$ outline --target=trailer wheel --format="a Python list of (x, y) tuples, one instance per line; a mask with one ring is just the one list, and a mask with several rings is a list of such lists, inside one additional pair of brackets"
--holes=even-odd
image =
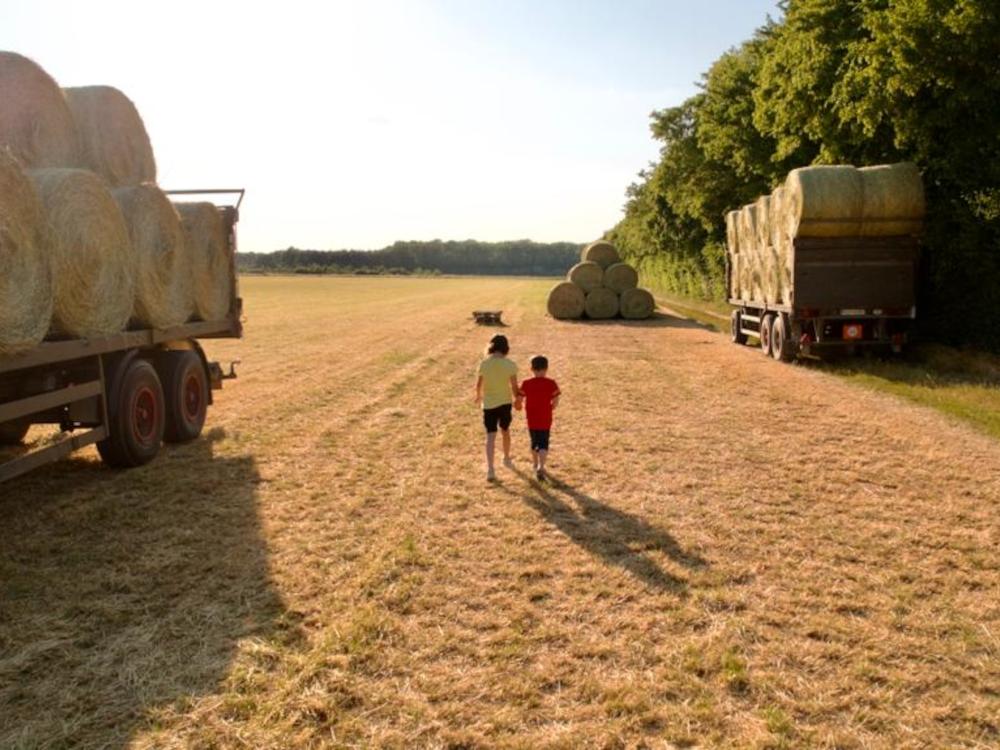
[(786, 319), (784, 315), (779, 314), (775, 317), (771, 330), (771, 352), (774, 359), (784, 362), (791, 362), (795, 357), (795, 347), (788, 333), (789, 327)]
[(158, 362), (166, 403), (166, 421), (164, 437), (166, 442), (174, 443), (187, 442), (195, 439), (201, 434), (207, 415), (209, 389), (208, 380), (202, 360), (193, 350), (164, 352)]
[(766, 356), (770, 356), (772, 352), (772, 329), (775, 317), (773, 313), (767, 313), (761, 316), (760, 325), (760, 331), (759, 336), (761, 349)]
[(20, 445), (27, 433), (30, 427), (30, 423), (26, 421), (18, 420), (0, 423), (0, 445), (7, 446), (11, 446)]
[(748, 339), (747, 335), (742, 332), (742, 316), (740, 310), (737, 309), (732, 311), (731, 316), (731, 341), (736, 344), (741, 345), (745, 345)]
[(109, 437), (97, 444), (98, 450), (105, 463), (115, 468), (130, 468), (146, 464), (156, 456), (162, 442), (165, 426), (164, 396), (160, 380), (153, 365), (145, 359), (135, 359), (127, 367), (120, 381), (108, 395)]

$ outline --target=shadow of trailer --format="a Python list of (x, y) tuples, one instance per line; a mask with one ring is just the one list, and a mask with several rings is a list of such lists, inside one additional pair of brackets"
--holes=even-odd
[(97, 338), (44, 341), (35, 348), (13, 356), (0, 357), (0, 445), (20, 445), (32, 424), (58, 425), (61, 434), (55, 441), (0, 462), (0, 483), (64, 457), (85, 446), (95, 445), (105, 463), (118, 469), (143, 465), (156, 457), (163, 442), (187, 442), (201, 435), (214, 390), (221, 388), (224, 380), (236, 377), (232, 364), (226, 373), (218, 363), (209, 361), (197, 339), (242, 337), (242, 301), (239, 295), (236, 267), (236, 230), (244, 189), (167, 190), (168, 195), (237, 195), (235, 205), (218, 206), (228, 237), (230, 308), (224, 319), (193, 322), (165, 329), (137, 329)]
[(741, 298), (735, 292), (731, 258), (727, 257), (727, 284), (730, 291), (729, 303), (735, 308), (731, 314), (731, 341), (745, 345), (751, 337), (757, 338), (764, 354), (788, 363), (800, 355), (820, 356), (832, 353), (853, 354), (858, 351), (876, 349), (900, 353), (909, 340), (916, 315), (916, 290), (919, 244), (914, 236), (881, 237), (795, 238), (788, 263), (790, 283), (787, 298), (777, 301)]

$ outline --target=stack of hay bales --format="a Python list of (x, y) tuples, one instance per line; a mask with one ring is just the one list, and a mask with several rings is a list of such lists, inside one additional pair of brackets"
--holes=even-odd
[(794, 245), (797, 238), (875, 237), (919, 234), (926, 206), (919, 169), (912, 162), (859, 168), (848, 165), (818, 165), (792, 170), (783, 185), (775, 189), (771, 194), (726, 215), (730, 297), (747, 302), (793, 305), (792, 272), (794, 265)]
[(605, 241), (596, 241), (586, 246), (581, 253), (581, 262), (571, 267), (566, 280), (552, 289), (548, 299), (548, 313), (558, 319), (609, 319), (618, 316), (628, 319), (644, 319), (651, 316), (655, 308), (654, 298), (647, 290), (638, 288), (638, 274), (632, 266), (622, 262), (614, 245)]
[(156, 184), (156, 164), (147, 131), (133, 103), (121, 91), (105, 85), (63, 89), (36, 63), (16, 53), (0, 52), (0, 354), (16, 353), (36, 345), (47, 335), (89, 337), (117, 333), (129, 326), (167, 328), (199, 317), (206, 320), (223, 318), (230, 309), (229, 242), (218, 210), (213, 204), (173, 204)]

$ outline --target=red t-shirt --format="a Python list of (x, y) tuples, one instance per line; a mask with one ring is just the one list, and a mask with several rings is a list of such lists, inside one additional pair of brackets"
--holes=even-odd
[(553, 416), (552, 399), (560, 394), (557, 383), (553, 380), (546, 377), (534, 377), (524, 381), (521, 385), (521, 389), (525, 397), (525, 409), (528, 428), (532, 430), (551, 430)]

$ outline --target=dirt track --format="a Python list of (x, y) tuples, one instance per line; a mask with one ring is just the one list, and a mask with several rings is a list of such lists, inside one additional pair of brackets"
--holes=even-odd
[[(406, 746), (687, 746), (988, 747), (1000, 742), (1000, 443), (939, 415), (802, 367), (781, 365), (691, 323), (666, 316), (641, 324), (557, 323), (541, 315), (545, 284), (521, 280), (253, 280), (245, 285), (250, 321), (246, 342), (210, 345), (210, 356), (243, 358), (242, 378), (220, 395), (209, 439), (169, 450), (152, 466), (125, 475), (106, 472), (87, 455), (0, 490), (0, 744), (40, 744), (75, 737), (110, 744), (283, 746), (290, 742)], [(516, 425), (519, 469), (493, 488), (483, 482), (471, 373), (489, 331), (472, 325), (467, 313), (490, 300), (504, 309), (517, 362), (543, 351), (565, 394), (553, 436), (552, 486), (528, 481), (525, 426)]]

